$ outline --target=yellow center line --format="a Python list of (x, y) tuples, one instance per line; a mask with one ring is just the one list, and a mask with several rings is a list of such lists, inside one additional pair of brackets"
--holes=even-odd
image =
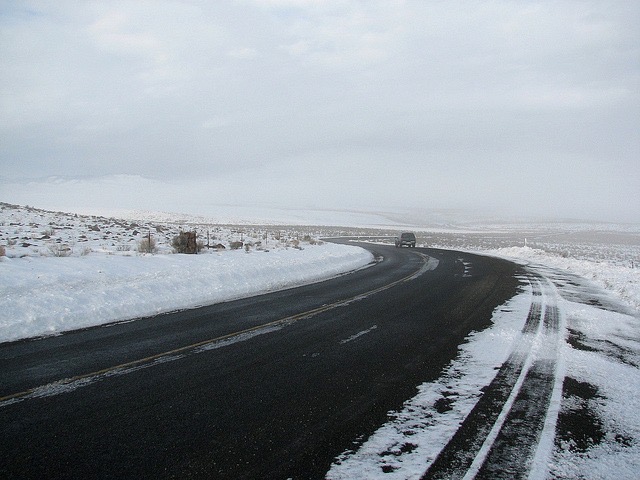
[[(12, 400), (18, 400), (29, 396), (46, 386), (52, 385), (61, 386), (68, 385), (80, 380), (84, 380), (153, 362), (161, 358), (183, 353), (203, 346), (220, 342), (229, 339), (271, 327), (290, 324), (302, 319), (311, 317), (319, 314), (391, 288), (401, 283), (414, 279), (423, 268), (421, 268), (407, 276), (383, 286), (364, 293), (310, 310), (249, 328), (191, 344), (106, 368), (83, 374), (51, 382), (45, 385), (31, 388), (20, 392), (0, 397), (0, 404)], [(422, 254), (418, 254), (426, 265), (428, 257)]]

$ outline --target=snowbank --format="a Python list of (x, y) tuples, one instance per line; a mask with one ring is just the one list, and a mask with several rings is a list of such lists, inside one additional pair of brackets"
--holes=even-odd
[(131, 256), (90, 254), (86, 256), (3, 258), (0, 262), (0, 342), (59, 333), (64, 331), (225, 301), (327, 279), (338, 274), (365, 266), (372, 261), (371, 253), (357, 247), (325, 243), (321, 245), (305, 245), (303, 249), (290, 248), (267, 251), (227, 251), (197, 255), (143, 255)]
[(543, 250), (527, 247), (510, 247), (484, 251), (483, 253), (534, 263), (566, 271), (587, 279), (603, 289), (611, 293), (636, 310), (640, 310), (640, 268), (631, 268), (631, 266), (623, 266), (605, 261), (585, 260), (551, 254)]

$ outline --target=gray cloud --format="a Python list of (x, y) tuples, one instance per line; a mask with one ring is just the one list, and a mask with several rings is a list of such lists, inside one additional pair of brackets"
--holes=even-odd
[(640, 221), (640, 136), (637, 122), (640, 117), (640, 7), (634, 2), (545, 1), (535, 2), (381, 2), (278, 0), (241, 2), (5, 2), (0, 10), (0, 175), (13, 182), (32, 177), (128, 174), (210, 188), (212, 202), (243, 192), (238, 202), (301, 202), (314, 206), (401, 206), (504, 209), (513, 213)]

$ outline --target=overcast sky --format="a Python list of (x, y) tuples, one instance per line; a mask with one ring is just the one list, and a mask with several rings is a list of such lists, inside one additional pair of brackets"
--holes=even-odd
[[(142, 176), (141, 184), (196, 192), (210, 203), (275, 204), (322, 208), (402, 207), (475, 209), (488, 212), (640, 222), (640, 1), (312, 1), (308, 0), (166, 1), (0, 1), (0, 185), (53, 176), (63, 177)], [(188, 198), (176, 196), (176, 211), (190, 211)]]

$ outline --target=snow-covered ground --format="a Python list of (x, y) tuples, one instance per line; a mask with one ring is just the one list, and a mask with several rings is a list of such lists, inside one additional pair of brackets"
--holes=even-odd
[[(0, 257), (0, 342), (59, 333), (65, 331), (235, 299), (318, 281), (367, 265), (373, 260), (371, 254), (359, 248), (320, 242), (307, 233), (293, 230), (242, 228), (164, 223), (129, 222), (103, 217), (86, 217), (3, 205), (0, 214), (0, 243), (4, 248), (4, 256)], [(209, 232), (209, 243), (217, 248), (204, 248), (199, 255), (172, 254), (171, 241), (181, 230), (196, 230), (205, 243)], [(159, 254), (140, 253), (139, 248), (150, 236)]]
[[(35, 336), (246, 296), (314, 281), (367, 265), (372, 257), (362, 249), (318, 242), (317, 237), (338, 234), (389, 234), (393, 232), (305, 227), (220, 226), (195, 219), (145, 215), (146, 221), (57, 213), (0, 204), (0, 342)], [(474, 251), (513, 259), (554, 282), (566, 335), (560, 350), (560, 367), (569, 379), (555, 413), (558, 417), (558, 436), (543, 446), (551, 452), (551, 462), (536, 466), (536, 478), (636, 478), (640, 467), (640, 239), (637, 227), (609, 228), (575, 225), (485, 226), (455, 230), (415, 228), (422, 245)], [(493, 327), (472, 334), (438, 381), (422, 385), (401, 411), (389, 413), (389, 421), (377, 433), (338, 458), (327, 478), (420, 478), (426, 467), (425, 460), (434, 458), (468, 412), (514, 346), (527, 313), (532, 291), (525, 286), (523, 292), (495, 311)], [(214, 247), (197, 256), (172, 254), (171, 240), (181, 230), (198, 232), (198, 238)], [(140, 253), (138, 249), (150, 235), (157, 244), (157, 254)]]
[(568, 379), (560, 408), (560, 417), (551, 460), (544, 471), (549, 478), (637, 479), (640, 471), (640, 350), (640, 267), (637, 256), (631, 255), (631, 261), (607, 260), (598, 255), (599, 259), (573, 258), (564, 251), (560, 254), (527, 247), (499, 249), (490, 253), (519, 261), (553, 281), (562, 299), (560, 309), (564, 316), (567, 332), (561, 351), (561, 361)]

